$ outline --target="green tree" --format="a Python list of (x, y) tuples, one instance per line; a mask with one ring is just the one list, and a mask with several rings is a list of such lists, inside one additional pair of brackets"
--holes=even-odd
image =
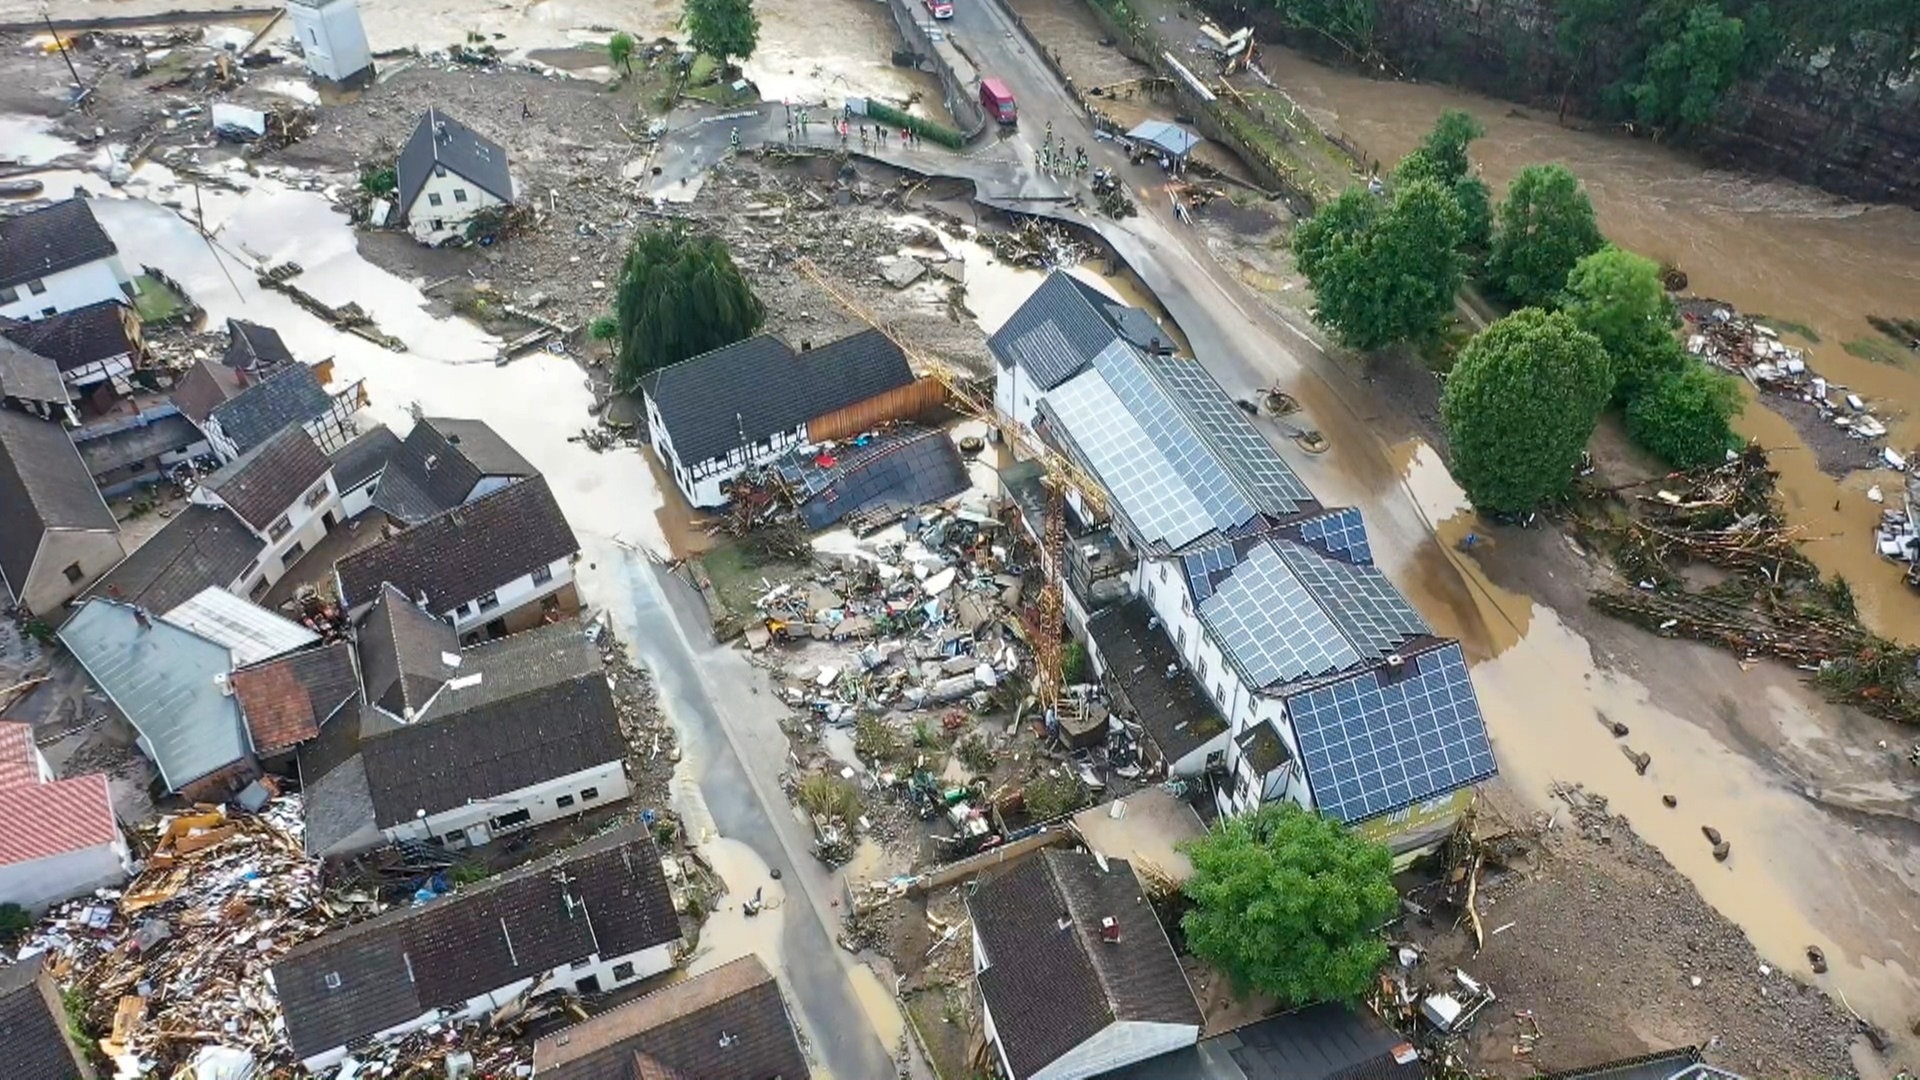
[(34, 927), (34, 921), (30, 913), (18, 903), (0, 903), (0, 947), (9, 946), (27, 934)]
[(1438, 118), (1433, 129), (1415, 153), (1424, 155), (1438, 172), (1438, 178), (1450, 183), (1466, 177), (1470, 171), (1469, 144), (1485, 134), (1485, 128), (1473, 115), (1460, 110), (1446, 110)]
[(1495, 512), (1522, 513), (1565, 491), (1612, 387), (1608, 356), (1598, 339), (1577, 327), (1566, 314), (1529, 308), (1520, 310), (1487, 328), (1465, 346), (1449, 377), (1441, 401), (1442, 422), (1450, 444), (1452, 471), (1476, 507)]
[(1722, 463), (1725, 453), (1739, 444), (1730, 421), (1742, 411), (1745, 400), (1737, 380), (1699, 363), (1691, 363), (1676, 372), (1669, 372), (1647, 387), (1633, 399), (1626, 412), (1626, 430), (1633, 441), (1679, 469)]
[(1193, 906), (1181, 924), (1193, 954), (1220, 967), (1240, 990), (1274, 994), (1284, 1007), (1359, 998), (1369, 989), (1388, 952), (1377, 930), (1399, 910), (1388, 848), (1359, 837), (1338, 822), (1287, 804), (1265, 806), (1254, 814), (1225, 819), (1186, 848), (1195, 870), (1184, 889)]
[(1558, 301), (1571, 271), (1580, 258), (1600, 249), (1604, 243), (1590, 200), (1573, 174), (1561, 165), (1538, 165), (1525, 167), (1510, 186), (1506, 200), (1501, 204), (1488, 267), (1489, 284), (1515, 306), (1548, 306)]
[(1658, 7), (1642, 20), (1660, 26), (1642, 64), (1639, 78), (1626, 86), (1626, 94), (1640, 123), (1660, 128), (1692, 127), (1706, 123), (1723, 96), (1740, 75), (1748, 44), (1743, 20), (1725, 15), (1715, 3), (1682, 8)]
[(1448, 110), (1442, 114), (1422, 145), (1403, 158), (1395, 173), (1396, 185), (1403, 185), (1422, 179), (1432, 180), (1453, 194), (1463, 213), (1463, 249), (1475, 255), (1484, 254), (1490, 245), (1492, 226), (1491, 195), (1485, 183), (1472, 174), (1468, 147), (1473, 140), (1484, 134), (1484, 127), (1470, 114), (1457, 110)]
[(1581, 259), (1568, 276), (1562, 308), (1580, 328), (1597, 337), (1609, 355), (1615, 379), (1614, 394), (1615, 403), (1625, 403), (1649, 383), (1684, 366), (1687, 360), (1674, 335), (1675, 305), (1662, 284), (1660, 268), (1654, 261), (1610, 245)]
[(763, 306), (735, 266), (724, 243), (716, 237), (691, 233), (678, 224), (645, 229), (635, 238), (626, 259), (615, 303), (619, 330), (617, 364), (621, 384), (630, 387), (651, 371), (744, 339), (759, 330), (764, 318)]
[(682, 22), (694, 49), (721, 61), (723, 66), (735, 59), (743, 60), (751, 56), (756, 47), (760, 25), (750, 0), (686, 0)]
[(631, 61), (635, 48), (635, 39), (627, 32), (621, 31), (613, 34), (608, 41), (607, 47), (611, 63), (622, 68), (628, 75), (632, 74)]
[(1456, 200), (1433, 180), (1419, 180), (1398, 187), (1387, 204), (1363, 190), (1349, 190), (1296, 230), (1294, 246), (1300, 267), (1315, 288), (1317, 321), (1352, 349), (1375, 350), (1397, 342), (1423, 340), (1435, 334), (1450, 314), (1462, 277), (1461, 243), (1464, 217)]

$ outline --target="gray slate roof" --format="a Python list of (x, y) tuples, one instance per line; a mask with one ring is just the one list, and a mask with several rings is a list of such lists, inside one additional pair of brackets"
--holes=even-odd
[(59, 1013), (58, 997), (50, 977), (42, 977), (42, 957), (33, 957), (12, 965), (0, 966), (0, 1053), (5, 1053), (7, 1080), (78, 1080), (82, 1075), (78, 1052), (63, 1035), (64, 1017)]
[[(988, 347), (1002, 367), (1022, 366), (1042, 390), (1051, 390), (1090, 364), (1095, 356), (1117, 340), (1128, 340), (1121, 327), (1137, 332), (1143, 328), (1138, 319), (1116, 313), (1128, 310), (1064, 270), (1053, 271), (1012, 316), (989, 338)], [(1135, 342), (1145, 348), (1148, 341)]]
[(0, 396), (19, 398), (23, 400), (67, 404), (71, 398), (55, 361), (6, 338), (0, 336)]
[(174, 412), (143, 425), (131, 426), (75, 443), (89, 470), (95, 477), (139, 463), (151, 463), (160, 455), (204, 442), (204, 437), (185, 415)]
[(443, 613), (540, 568), (579, 552), (579, 544), (544, 479), (536, 475), (441, 514), (340, 560), (336, 565), (343, 601), (351, 608), (373, 601), (383, 583), (397, 585), (408, 598), (426, 597), (432, 610)]
[(211, 586), (230, 588), (266, 547), (229, 509), (189, 504), (149, 539), (88, 589), (86, 594), (138, 605), (156, 613), (165, 613)]
[(388, 584), (358, 630), (358, 653), (367, 702), (403, 718), (409, 708), (418, 711), (452, 678), (462, 673), (462, 666), (448, 666), (442, 657), (460, 654), (458, 638), (451, 624), (418, 608), (405, 594)]
[(463, 504), (484, 477), (523, 478), (536, 475), (538, 471), (483, 421), (445, 418), (422, 418), (409, 432), (405, 440), (391, 453), (373, 504), (394, 519), (413, 525)]
[[(1201, 1026), (1203, 1018), (1178, 960), (1129, 863), (1110, 858), (1104, 871), (1092, 855), (1048, 848), (982, 878), (967, 903), (989, 966), (977, 978), (1015, 1080), (1024, 1080), (1118, 1020)], [(1122, 928), (1118, 943), (1101, 940), (1101, 919), (1112, 916)], [(1056, 921), (1064, 916), (1071, 921), (1064, 929)]]
[(289, 426), (249, 449), (205, 479), (203, 485), (255, 529), (263, 532), (328, 474), (332, 464), (301, 425)]
[(210, 414), (240, 453), (244, 453), (290, 426), (303, 424), (325, 414), (333, 402), (313, 369), (304, 364), (287, 365), (228, 400), (213, 407)]
[(420, 906), (403, 908), (295, 946), (271, 971), (294, 1054), (305, 1058), (341, 1045), (357, 1045), (383, 1029), (441, 1006), (462, 1005), (475, 996), (593, 955), (619, 956), (679, 940), (680, 931), (656, 846), (644, 828), (631, 825)]
[(16, 592), (24, 588), (46, 531), (59, 530), (118, 531), (115, 520), (102, 499), (88, 470), (62, 426), (8, 409), (0, 409), (0, 571)]
[(513, 202), (513, 191), (508, 156), (503, 148), (436, 108), (430, 107), (417, 125), (397, 161), (400, 207), (404, 210), (411, 207), (436, 165), (443, 166), (505, 202)]
[(117, 254), (117, 248), (95, 218), (89, 200), (76, 197), (25, 213), (0, 218), (0, 287), (13, 286)]
[(432, 814), (623, 759), (626, 748), (600, 657), (575, 622), (537, 628), (463, 653), (458, 678), (480, 677), (480, 684), (462, 689), (444, 686), (415, 722), (361, 740), (377, 822), (382, 828), (413, 820), (420, 809)]
[(190, 782), (246, 756), (250, 751), (238, 707), (216, 679), (231, 671), (229, 649), (153, 616), (141, 627), (132, 606), (96, 598), (86, 601), (58, 632), (60, 639), (93, 679), (135, 727), (169, 790), (176, 791)]
[(361, 486), (384, 470), (393, 454), (401, 445), (401, 441), (390, 428), (380, 424), (364, 432), (328, 455), (334, 471), (336, 486), (343, 493)]
[(658, 410), (682, 464), (689, 466), (725, 454), (746, 440), (757, 441), (913, 382), (914, 376), (901, 349), (879, 331), (870, 329), (819, 347), (796, 352), (777, 335), (762, 334), (645, 375), (641, 385)]
[(1101, 1080), (1424, 1080), (1426, 1073), (1420, 1061), (1397, 1065), (1392, 1050), (1406, 1041), (1369, 1012), (1337, 1004), (1323, 1004), (1265, 1019), (1201, 1041), (1195, 1046), (1160, 1055), (1107, 1074)]
[(221, 360), (227, 367), (248, 371), (263, 370), (296, 360), (277, 331), (273, 328), (242, 320), (229, 318), (227, 322), (229, 341)]
[(122, 357), (135, 350), (125, 321), (129, 306), (120, 301), (108, 299), (30, 322), (6, 322), (0, 326), (0, 335), (53, 360), (63, 373), (94, 362)]

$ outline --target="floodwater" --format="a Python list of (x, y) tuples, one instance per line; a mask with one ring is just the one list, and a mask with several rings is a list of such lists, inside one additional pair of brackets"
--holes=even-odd
[[(1444, 108), (1466, 109), (1486, 124), (1488, 135), (1473, 145), (1474, 157), (1498, 195), (1519, 169), (1530, 164), (1559, 161), (1578, 175), (1591, 195), (1604, 231), (1615, 243), (1684, 269), (1693, 292), (1814, 330), (1820, 342), (1788, 339), (1809, 348), (1811, 366), (1871, 401), (1890, 426), (1889, 445), (1903, 451), (1920, 442), (1920, 425), (1910, 408), (1920, 400), (1920, 354), (1909, 353), (1904, 364), (1875, 363), (1847, 353), (1845, 343), (1876, 338), (1867, 315), (1920, 317), (1920, 211), (1843, 202), (1811, 188), (1714, 170), (1659, 146), (1609, 133), (1571, 130), (1511, 104), (1436, 85), (1379, 82), (1314, 64), (1282, 49), (1268, 53), (1287, 90), (1322, 121), (1347, 132), (1371, 157), (1392, 162), (1415, 146)], [(1872, 536), (1881, 508), (1862, 495), (1869, 481), (1842, 483), (1821, 473), (1788, 424), (1763, 408), (1750, 406), (1739, 428), (1771, 449), (1792, 520), (1804, 528), (1809, 556), (1826, 572), (1852, 581), (1862, 615), (1874, 630), (1920, 644), (1920, 598), (1899, 585), (1899, 570), (1873, 553)], [(1875, 478), (1891, 492), (1900, 485), (1890, 474)]]
[(78, 152), (79, 148), (72, 143), (52, 133), (53, 119), (41, 117), (8, 115), (0, 117), (0, 165), (33, 166), (44, 165)]

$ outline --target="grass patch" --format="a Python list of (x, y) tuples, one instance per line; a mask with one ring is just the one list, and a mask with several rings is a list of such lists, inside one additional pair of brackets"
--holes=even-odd
[(860, 792), (853, 784), (838, 777), (815, 772), (801, 780), (796, 791), (796, 801), (810, 815), (828, 818), (838, 818), (845, 822), (854, 822), (859, 818), (861, 810)]
[(766, 582), (783, 580), (811, 572), (812, 565), (761, 558), (739, 540), (729, 540), (701, 557), (701, 563), (711, 584), (715, 597), (724, 608), (742, 618), (752, 617), (755, 610), (754, 602), (769, 588)]
[(1842, 347), (1848, 354), (1873, 363), (1895, 366), (1903, 366), (1907, 360), (1904, 349), (1880, 337), (1855, 339), (1844, 342)]
[(174, 318), (184, 314), (189, 305), (186, 300), (158, 280), (145, 275), (135, 278), (137, 291), (132, 302), (143, 323), (163, 324)]
[(1814, 329), (1804, 324), (1785, 319), (1768, 316), (1757, 316), (1756, 321), (1768, 326), (1780, 333), (1793, 335), (1811, 344), (1819, 344), (1822, 339)]

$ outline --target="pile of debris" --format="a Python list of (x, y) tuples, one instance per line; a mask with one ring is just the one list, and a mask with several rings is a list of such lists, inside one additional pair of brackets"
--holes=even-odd
[[(1691, 329), (1686, 343), (1688, 351), (1710, 364), (1747, 379), (1763, 392), (1782, 396), (1813, 406), (1821, 417), (1853, 438), (1874, 443), (1888, 435), (1885, 423), (1872, 414), (1865, 399), (1815, 373), (1808, 365), (1804, 351), (1781, 341), (1776, 331), (1727, 307), (1709, 303), (1688, 305), (1682, 312)], [(1881, 448), (1880, 455), (1888, 466), (1904, 471), (1905, 457), (1889, 448)]]
[[(1037, 218), (1021, 219), (1016, 227), (1006, 232), (981, 232), (978, 238), (982, 245), (1010, 266), (1029, 269), (1049, 269), (1054, 267), (1079, 265), (1088, 256), (1063, 226)], [(1119, 217), (1132, 210), (1128, 203), (1128, 210), (1121, 213), (1109, 212), (1111, 216)]]

